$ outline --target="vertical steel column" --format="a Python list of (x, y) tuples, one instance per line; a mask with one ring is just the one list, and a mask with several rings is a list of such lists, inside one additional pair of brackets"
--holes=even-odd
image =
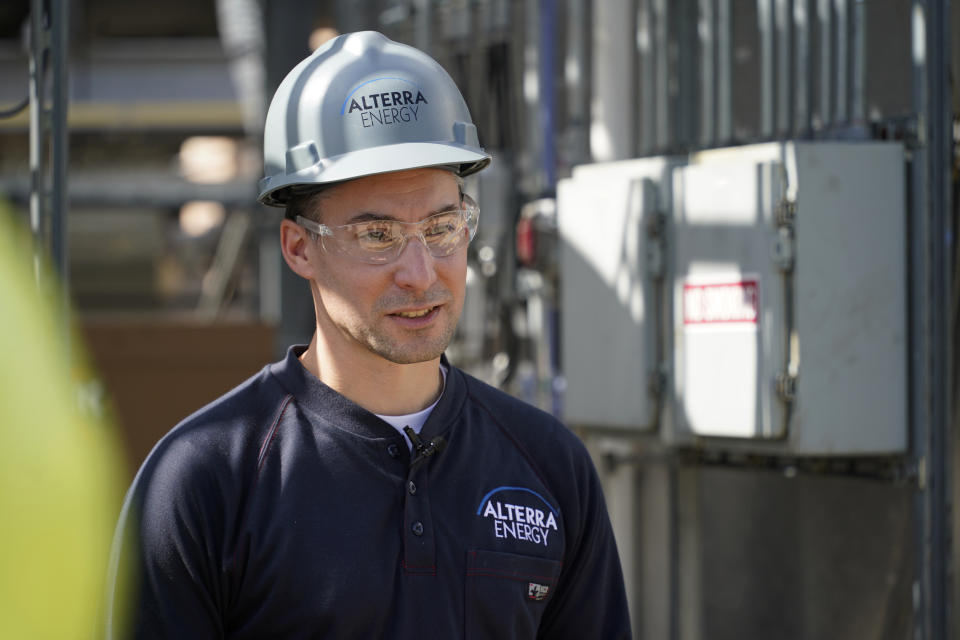
[(675, 10), (669, 21), (670, 53), (676, 52), (676, 66), (671, 73), (676, 79), (677, 91), (670, 95), (670, 110), (676, 114), (671, 149), (690, 148), (697, 146), (699, 124), (697, 113), (701, 88), (699, 83), (698, 66), (698, 57), (696, 52), (698, 0), (676, 0), (670, 4)]
[[(308, 40), (312, 21), (316, 7), (308, 0), (273, 0), (263, 3), (265, 38), (266, 87), (265, 96), (271, 97), (287, 73), (309, 53)], [(263, 260), (272, 259), (277, 260), (277, 267), (270, 266), (262, 272), (263, 279), (261, 286), (275, 286), (280, 295), (269, 295), (273, 300), (279, 302), (279, 320), (275, 342), (277, 358), (282, 356), (291, 344), (303, 344), (309, 341), (315, 327), (315, 314), (308, 284), (285, 265), (279, 251), (273, 252), (267, 250), (260, 255)], [(279, 248), (279, 222), (266, 236), (264, 242), (273, 242)], [(279, 281), (270, 282), (266, 279), (279, 275)]]
[(413, 0), (415, 21), (414, 26), (415, 33), (414, 44), (423, 51), (430, 52), (431, 38), (431, 27), (432, 13), (430, 5), (432, 0)]
[(31, 0), (30, 77), (30, 160), (31, 178), (30, 219), (35, 245), (34, 268), (38, 284), (46, 289), (53, 274), (45, 274), (46, 264), (42, 254), (46, 253), (60, 284), (64, 302), (67, 298), (68, 276), (67, 238), (66, 233), (68, 133), (67, 123), (68, 83), (67, 65), (68, 17), (66, 0)]
[(850, 88), (849, 71), (849, 37), (848, 4), (847, 0), (833, 0), (835, 25), (835, 42), (834, 49), (836, 53), (835, 80), (835, 118), (837, 122), (847, 122), (849, 118), (848, 108), (849, 104), (848, 97)]
[(568, 164), (573, 165), (591, 161), (589, 145), (591, 67), (590, 46), (590, 8), (587, 0), (568, 0), (566, 22), (567, 43), (564, 58), (564, 75), (566, 86), (568, 125), (570, 140)]
[(789, 136), (792, 130), (793, 118), (793, 87), (796, 81), (792, 76), (793, 69), (790, 58), (792, 33), (791, 23), (790, 0), (776, 0), (774, 10), (776, 42), (776, 58), (775, 75), (776, 97), (776, 114), (775, 127), (778, 137)]
[(658, 69), (657, 60), (658, 50), (655, 45), (654, 13), (651, 6), (652, 0), (640, 0), (637, 9), (636, 38), (637, 55), (640, 79), (639, 92), (640, 131), (639, 140), (639, 155), (648, 155), (656, 148), (657, 112), (657, 73)]
[(700, 132), (699, 141), (702, 146), (710, 146), (716, 141), (716, 82), (718, 78), (716, 59), (715, 13), (714, 9), (716, 0), (699, 0), (698, 33), (700, 48)]
[(794, 0), (793, 15), (795, 51), (794, 78), (795, 97), (794, 102), (794, 132), (798, 135), (803, 135), (810, 129), (810, 98), (811, 94), (810, 51), (810, 24), (807, 8), (808, 0)]
[(914, 453), (917, 462), (919, 490), (916, 503), (917, 575), (915, 586), (915, 638), (938, 640), (955, 637), (957, 629), (950, 629), (947, 599), (951, 581), (949, 543), (951, 470), (948, 463), (951, 445), (948, 417), (950, 397), (949, 332), (950, 253), (955, 242), (949, 214), (950, 196), (951, 134), (949, 89), (950, 3), (942, 0), (914, 0), (912, 4), (913, 85), (918, 144), (911, 163), (910, 269), (911, 419)]
[(851, 22), (850, 56), (851, 60), (850, 105), (850, 117), (853, 121), (863, 123), (866, 117), (865, 106), (866, 43), (866, 21), (865, 16), (866, 8), (864, 2), (856, 2), (852, 9), (850, 18)]
[(819, 61), (819, 83), (820, 87), (819, 104), (819, 123), (822, 128), (830, 126), (833, 121), (833, 106), (832, 95), (834, 66), (833, 65), (833, 19), (832, 0), (817, 0), (817, 16), (818, 20), (820, 52)]
[(49, 129), (49, 122), (46, 116), (46, 63), (49, 51), (49, 32), (47, 26), (48, 17), (46, 13), (43, 0), (31, 0), (30, 28), (29, 89), (29, 159), (31, 178), (30, 199), (29, 203), (30, 223), (34, 238), (34, 270), (38, 285), (46, 279), (42, 273), (44, 261), (43, 254), (47, 246), (47, 218), (49, 207), (47, 196), (47, 180), (45, 163), (46, 139)]
[(732, 39), (731, 0), (718, 0), (717, 5), (716, 37), (717, 47), (716, 113), (717, 111), (716, 138), (720, 144), (731, 141), (733, 135), (732, 130)]
[(634, 79), (633, 63), (636, 57), (635, 34), (631, 26), (634, 22), (633, 3), (629, 0), (608, 0), (593, 5), (592, 54), (591, 148), (593, 159), (604, 161), (627, 159), (636, 155), (635, 140), (636, 111), (633, 106), (634, 87), (632, 83)]
[(671, 135), (673, 120), (669, 111), (670, 102), (669, 98), (668, 57), (669, 46), (668, 35), (668, 5), (667, 0), (649, 0), (652, 5), (654, 32), (654, 48), (656, 52), (655, 88), (656, 120), (656, 149), (664, 149), (674, 142)]
[(760, 98), (761, 102), (760, 117), (760, 135), (764, 138), (770, 138), (774, 135), (775, 112), (775, 74), (776, 70), (775, 59), (776, 48), (774, 44), (775, 18), (772, 4), (774, 0), (757, 0), (757, 17), (760, 42), (761, 71), (760, 76)]
[[(541, 130), (541, 146), (540, 163), (543, 174), (543, 191), (551, 195), (555, 194), (556, 184), (555, 107), (556, 102), (555, 77), (556, 8), (553, 0), (539, 0), (539, 19), (537, 23), (539, 28), (538, 77), (540, 99), (538, 105), (538, 119)], [(632, 141), (633, 135), (627, 139)]]

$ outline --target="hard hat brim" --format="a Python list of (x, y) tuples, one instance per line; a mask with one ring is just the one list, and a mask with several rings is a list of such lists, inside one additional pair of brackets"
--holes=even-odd
[(465, 176), (481, 170), (490, 163), (491, 157), (487, 154), (477, 152), (456, 143), (436, 142), (401, 143), (353, 151), (336, 157), (325, 159), (311, 166), (291, 174), (272, 176), (263, 179), (260, 184), (259, 202), (266, 205), (281, 207), (286, 205), (289, 187), (296, 185), (325, 185), (368, 176), (399, 171), (440, 166), (459, 166), (458, 175)]

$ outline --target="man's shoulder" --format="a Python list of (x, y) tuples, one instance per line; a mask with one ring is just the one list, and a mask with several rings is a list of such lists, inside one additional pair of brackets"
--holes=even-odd
[(140, 475), (168, 475), (173, 472), (181, 474), (207, 474), (248, 465), (257, 453), (256, 448), (288, 399), (288, 394), (270, 374), (268, 366), (259, 372), (187, 417), (175, 426), (156, 444), (144, 463)]
[(486, 417), (507, 433), (531, 448), (560, 447), (574, 450), (578, 453), (585, 451), (582, 441), (564, 424), (555, 416), (531, 404), (462, 371), (466, 381), (469, 398)]

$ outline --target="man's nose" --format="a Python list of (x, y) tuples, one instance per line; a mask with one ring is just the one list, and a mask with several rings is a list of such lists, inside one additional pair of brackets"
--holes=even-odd
[(434, 257), (430, 253), (426, 246), (418, 235), (412, 233), (407, 239), (406, 243), (396, 261), (394, 279), (398, 286), (405, 289), (420, 291), (428, 289), (437, 279)]

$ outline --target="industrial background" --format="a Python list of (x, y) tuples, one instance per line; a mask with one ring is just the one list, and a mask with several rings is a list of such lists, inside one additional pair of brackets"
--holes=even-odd
[(52, 263), (35, 262), (38, 286), (61, 279), (70, 309), (101, 372), (86, 394), (115, 409), (133, 471), (159, 437), (181, 419), (309, 336), (312, 310), (306, 286), (283, 267), (276, 238), (280, 212), (256, 205), (261, 129), (268, 97), (293, 65), (335, 33), (373, 28), (432, 53), (460, 85), (494, 165), (467, 183), (482, 208), (480, 232), (471, 247), (467, 306), (449, 356), (468, 371), (560, 416), (587, 441), (601, 472), (626, 576), (636, 637), (651, 639), (943, 639), (960, 637), (956, 508), (960, 491), (957, 384), (958, 272), (956, 245), (960, 97), (953, 80), (960, 61), (960, 16), (950, 2), (928, 0), (184, 0), (7, 0), (0, 8), (0, 205), (18, 212)]

